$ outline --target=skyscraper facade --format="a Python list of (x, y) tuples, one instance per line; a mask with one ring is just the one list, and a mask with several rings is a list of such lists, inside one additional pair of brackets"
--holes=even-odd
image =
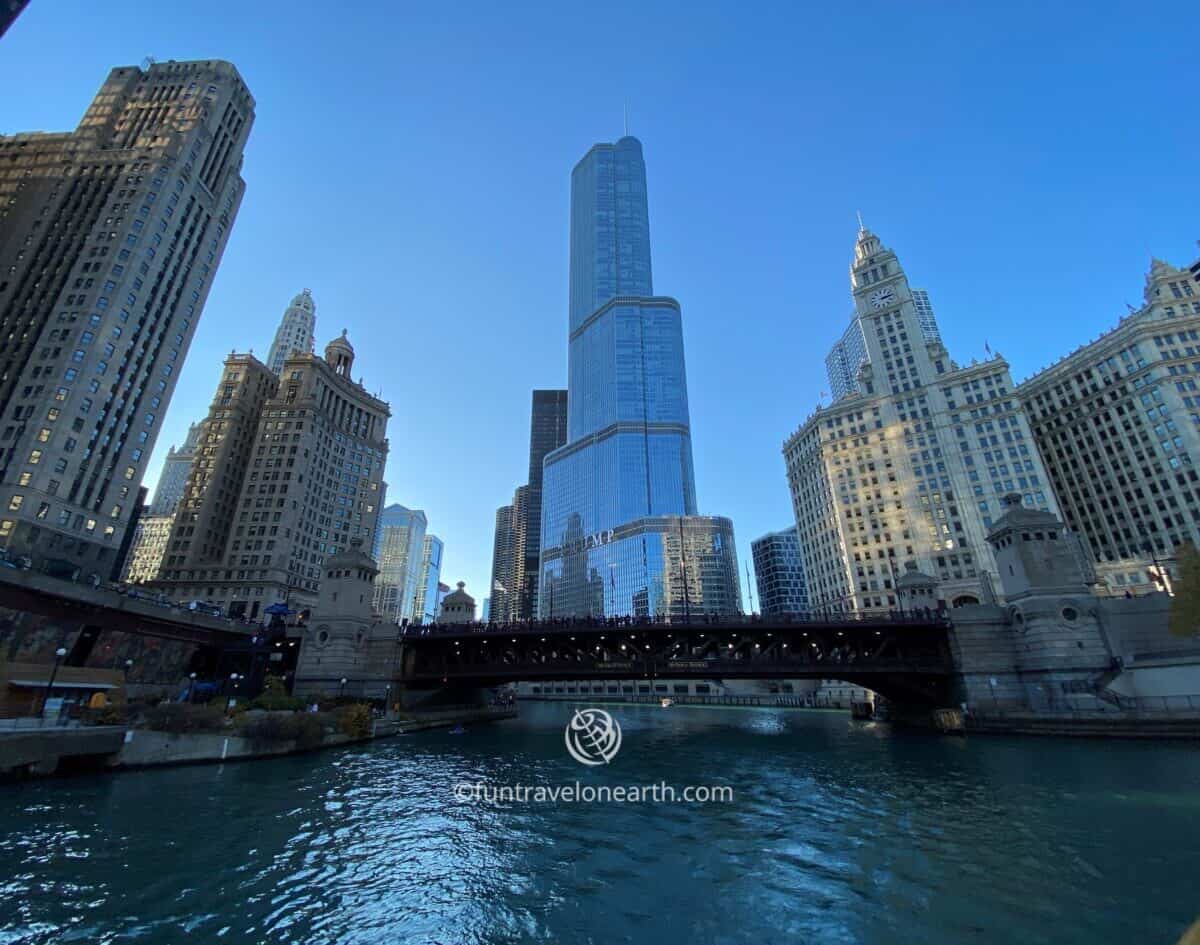
[(356, 537), (369, 547), (375, 540), (388, 444), (385, 433), (390, 408), (351, 377), (355, 351), (344, 334), (326, 346), (324, 357), (297, 353), (287, 359), (279, 377), (251, 355), (235, 354), (228, 358), (201, 435), (185, 495), (179, 506), (156, 585), (178, 600), (209, 600), (233, 614), (257, 618), (268, 605), (285, 601), (296, 611), (315, 605), (326, 556), (345, 551)]
[(513, 518), (513, 505), (498, 507), (495, 517), (494, 537), (489, 614), (490, 618), (497, 622), (507, 622), (511, 615), (510, 602), (513, 596), (510, 588), (513, 583), (515, 540), (515, 532)]
[(88, 574), (108, 577), (135, 508), (137, 493), (243, 195), (242, 154), (254, 117), (254, 102), (233, 65), (215, 60), (114, 68), (74, 132), (0, 136), (0, 354), (0, 546), (40, 561), (68, 557)]
[(439, 583), (444, 549), (444, 544), (440, 538), (431, 534), (426, 534), (423, 541), (420, 576), (414, 606), (413, 620), (419, 623), (429, 623), (436, 619), (437, 588)]
[(529, 619), (537, 616), (543, 483), (543, 469), (546, 456), (567, 443), (568, 392), (564, 390), (534, 390), (532, 394), (528, 480), (520, 547), (520, 567), (516, 577), (515, 599), (512, 615), (517, 619)]
[(766, 617), (807, 612), (810, 608), (799, 541), (795, 528), (789, 528), (762, 536), (751, 543), (751, 548), (759, 600), (760, 613)]
[(1057, 513), (1057, 507), (1006, 362), (998, 356), (962, 367), (951, 360), (935, 328), (923, 325), (899, 259), (864, 227), (858, 234), (850, 278), (855, 310), (852, 320), (864, 343), (864, 356), (855, 373), (853, 389), (809, 417), (783, 447), (811, 607), (851, 612), (897, 607), (895, 582), (910, 559), (925, 573), (936, 577), (950, 605), (992, 600), (996, 589), (994, 559), (986, 538), (1007, 493), (1020, 492), (1027, 506)]
[(420, 585), (422, 570), (422, 553), (427, 524), (426, 513), (395, 503), (385, 508), (379, 518), (374, 557), (379, 567), (379, 573), (374, 584), (374, 604), (376, 612), (387, 621), (397, 622), (414, 619), (416, 599)]
[(1155, 259), (1146, 275), (1142, 305), (1110, 330), (1021, 383), (1016, 391), (1030, 416), (1033, 435), (1061, 506), (1063, 519), (1080, 537), (1095, 563), (1097, 576), (1116, 592), (1162, 586), (1159, 568), (1171, 562), (1180, 543), (1200, 544), (1200, 362), (1200, 286), (1191, 274), (1200, 271), (1200, 259), (1188, 271)]
[(182, 446), (178, 450), (172, 445), (164, 462), (155, 491), (154, 499), (151, 505), (150, 514), (156, 516), (169, 516), (173, 515), (185, 492), (187, 481), (199, 442), (202, 431), (202, 423), (192, 423)]
[(285, 311), (278, 327), (268, 355), (267, 365), (273, 373), (279, 374), (282, 370), (284, 361), (294, 353), (309, 354), (314, 350), (315, 320), (315, 303), (309, 289), (305, 288), (301, 293), (294, 297)]
[[(645, 165), (639, 140), (626, 136), (614, 144), (596, 144), (573, 170), (571, 196), (567, 443), (544, 459), (538, 606), (540, 616), (663, 613), (738, 608), (736, 556), (729, 519), (698, 517), (693, 471), (680, 303), (653, 294)], [(716, 600), (688, 599), (687, 555), (701, 544), (707, 547), (706, 560), (719, 561), (724, 583)]]
[(156, 487), (154, 501), (143, 512), (135, 524), (121, 579), (128, 583), (143, 583), (157, 579), (163, 555), (166, 549), (176, 510), (184, 495), (193, 460), (198, 447), (203, 427), (201, 423), (192, 423), (182, 447), (170, 447)]

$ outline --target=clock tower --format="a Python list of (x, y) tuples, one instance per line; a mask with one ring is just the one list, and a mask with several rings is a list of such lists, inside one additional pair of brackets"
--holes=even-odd
[(894, 252), (881, 244), (879, 237), (860, 224), (850, 276), (855, 308), (854, 318), (859, 322), (875, 390), (880, 393), (901, 394), (926, 387), (949, 367), (949, 361), (935, 332), (932, 338), (923, 326), (906, 275)]

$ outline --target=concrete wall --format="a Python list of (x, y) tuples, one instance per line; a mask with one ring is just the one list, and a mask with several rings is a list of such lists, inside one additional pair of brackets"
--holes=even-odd
[(951, 648), (960, 671), (960, 700), (977, 711), (1005, 711), (1072, 712), (1114, 708), (1115, 696), (1151, 699), (1171, 698), (1170, 708), (1182, 705), (1190, 695), (1200, 709), (1200, 638), (1171, 637), (1167, 628), (1170, 599), (1165, 593), (1128, 599), (1075, 595), (1029, 595), (1006, 607), (969, 607), (954, 609)]
[(113, 754), (121, 748), (125, 733), (123, 727), (106, 727), (68, 728), (52, 727), (42, 730), (4, 732), (0, 737), (0, 774), (18, 774), (24, 771), (34, 774), (52, 774), (65, 759), (102, 758)]
[[(217, 733), (174, 734), (145, 730), (129, 730), (130, 740), (124, 744), (113, 762), (115, 766), (125, 767), (202, 762), (282, 755), (297, 751), (294, 741), (270, 742)], [(321, 747), (343, 744), (352, 740), (347, 735), (331, 734), (325, 737)]]

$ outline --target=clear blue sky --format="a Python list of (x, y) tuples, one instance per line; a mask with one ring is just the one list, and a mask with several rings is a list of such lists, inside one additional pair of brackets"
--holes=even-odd
[(526, 476), (530, 389), (566, 385), (568, 173), (590, 144), (620, 136), (625, 99), (648, 166), (655, 289), (682, 302), (700, 511), (733, 517), (743, 569), (751, 538), (793, 522), (780, 447), (826, 389), (822, 358), (847, 321), (855, 210), (898, 253), (914, 285), (929, 288), (948, 348), (960, 362), (981, 354), (985, 341), (1009, 359), (1018, 380), (1114, 324), (1127, 301), (1137, 304), (1151, 253), (1178, 264), (1194, 260), (1200, 236), (1195, 11), (1191, 4), (947, 3), (855, 3), (810, 13), (797, 4), (511, 4), (210, 2), (202, 4), (34, 0), (0, 43), (0, 132), (72, 129), (111, 66), (143, 60), (222, 58), (235, 62), (258, 102), (246, 159), (246, 197), (151, 464), (154, 478), (166, 449), (207, 409), (223, 356), (232, 348), (265, 354), (286, 301), (306, 285), (317, 299), (319, 345), (348, 328), (366, 384), (391, 402), (389, 498), (424, 510), (446, 545), (444, 580), (464, 580), (479, 600), (487, 594), (494, 511)]

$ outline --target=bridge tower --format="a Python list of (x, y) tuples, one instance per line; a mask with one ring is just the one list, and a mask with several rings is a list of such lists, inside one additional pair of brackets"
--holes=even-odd
[(1114, 667), (1113, 654), (1102, 623), (1103, 603), (1090, 590), (1095, 575), (1076, 535), (1069, 531), (1058, 517), (1050, 512), (1023, 507), (1019, 493), (1004, 496), (1004, 512), (987, 537), (995, 556), (1011, 623), (1016, 672), (1023, 678), (1026, 695), (1032, 709), (1050, 709), (1066, 703), (1068, 694), (1098, 691), (1111, 680)]
[(375, 561), (362, 550), (362, 538), (352, 538), (348, 550), (326, 558), (318, 599), (304, 633), (292, 691), (300, 697), (350, 695), (372, 699), (385, 698), (387, 687), (391, 685), (397, 645), (398, 627), (384, 622), (372, 611), (373, 583), (379, 572)]

